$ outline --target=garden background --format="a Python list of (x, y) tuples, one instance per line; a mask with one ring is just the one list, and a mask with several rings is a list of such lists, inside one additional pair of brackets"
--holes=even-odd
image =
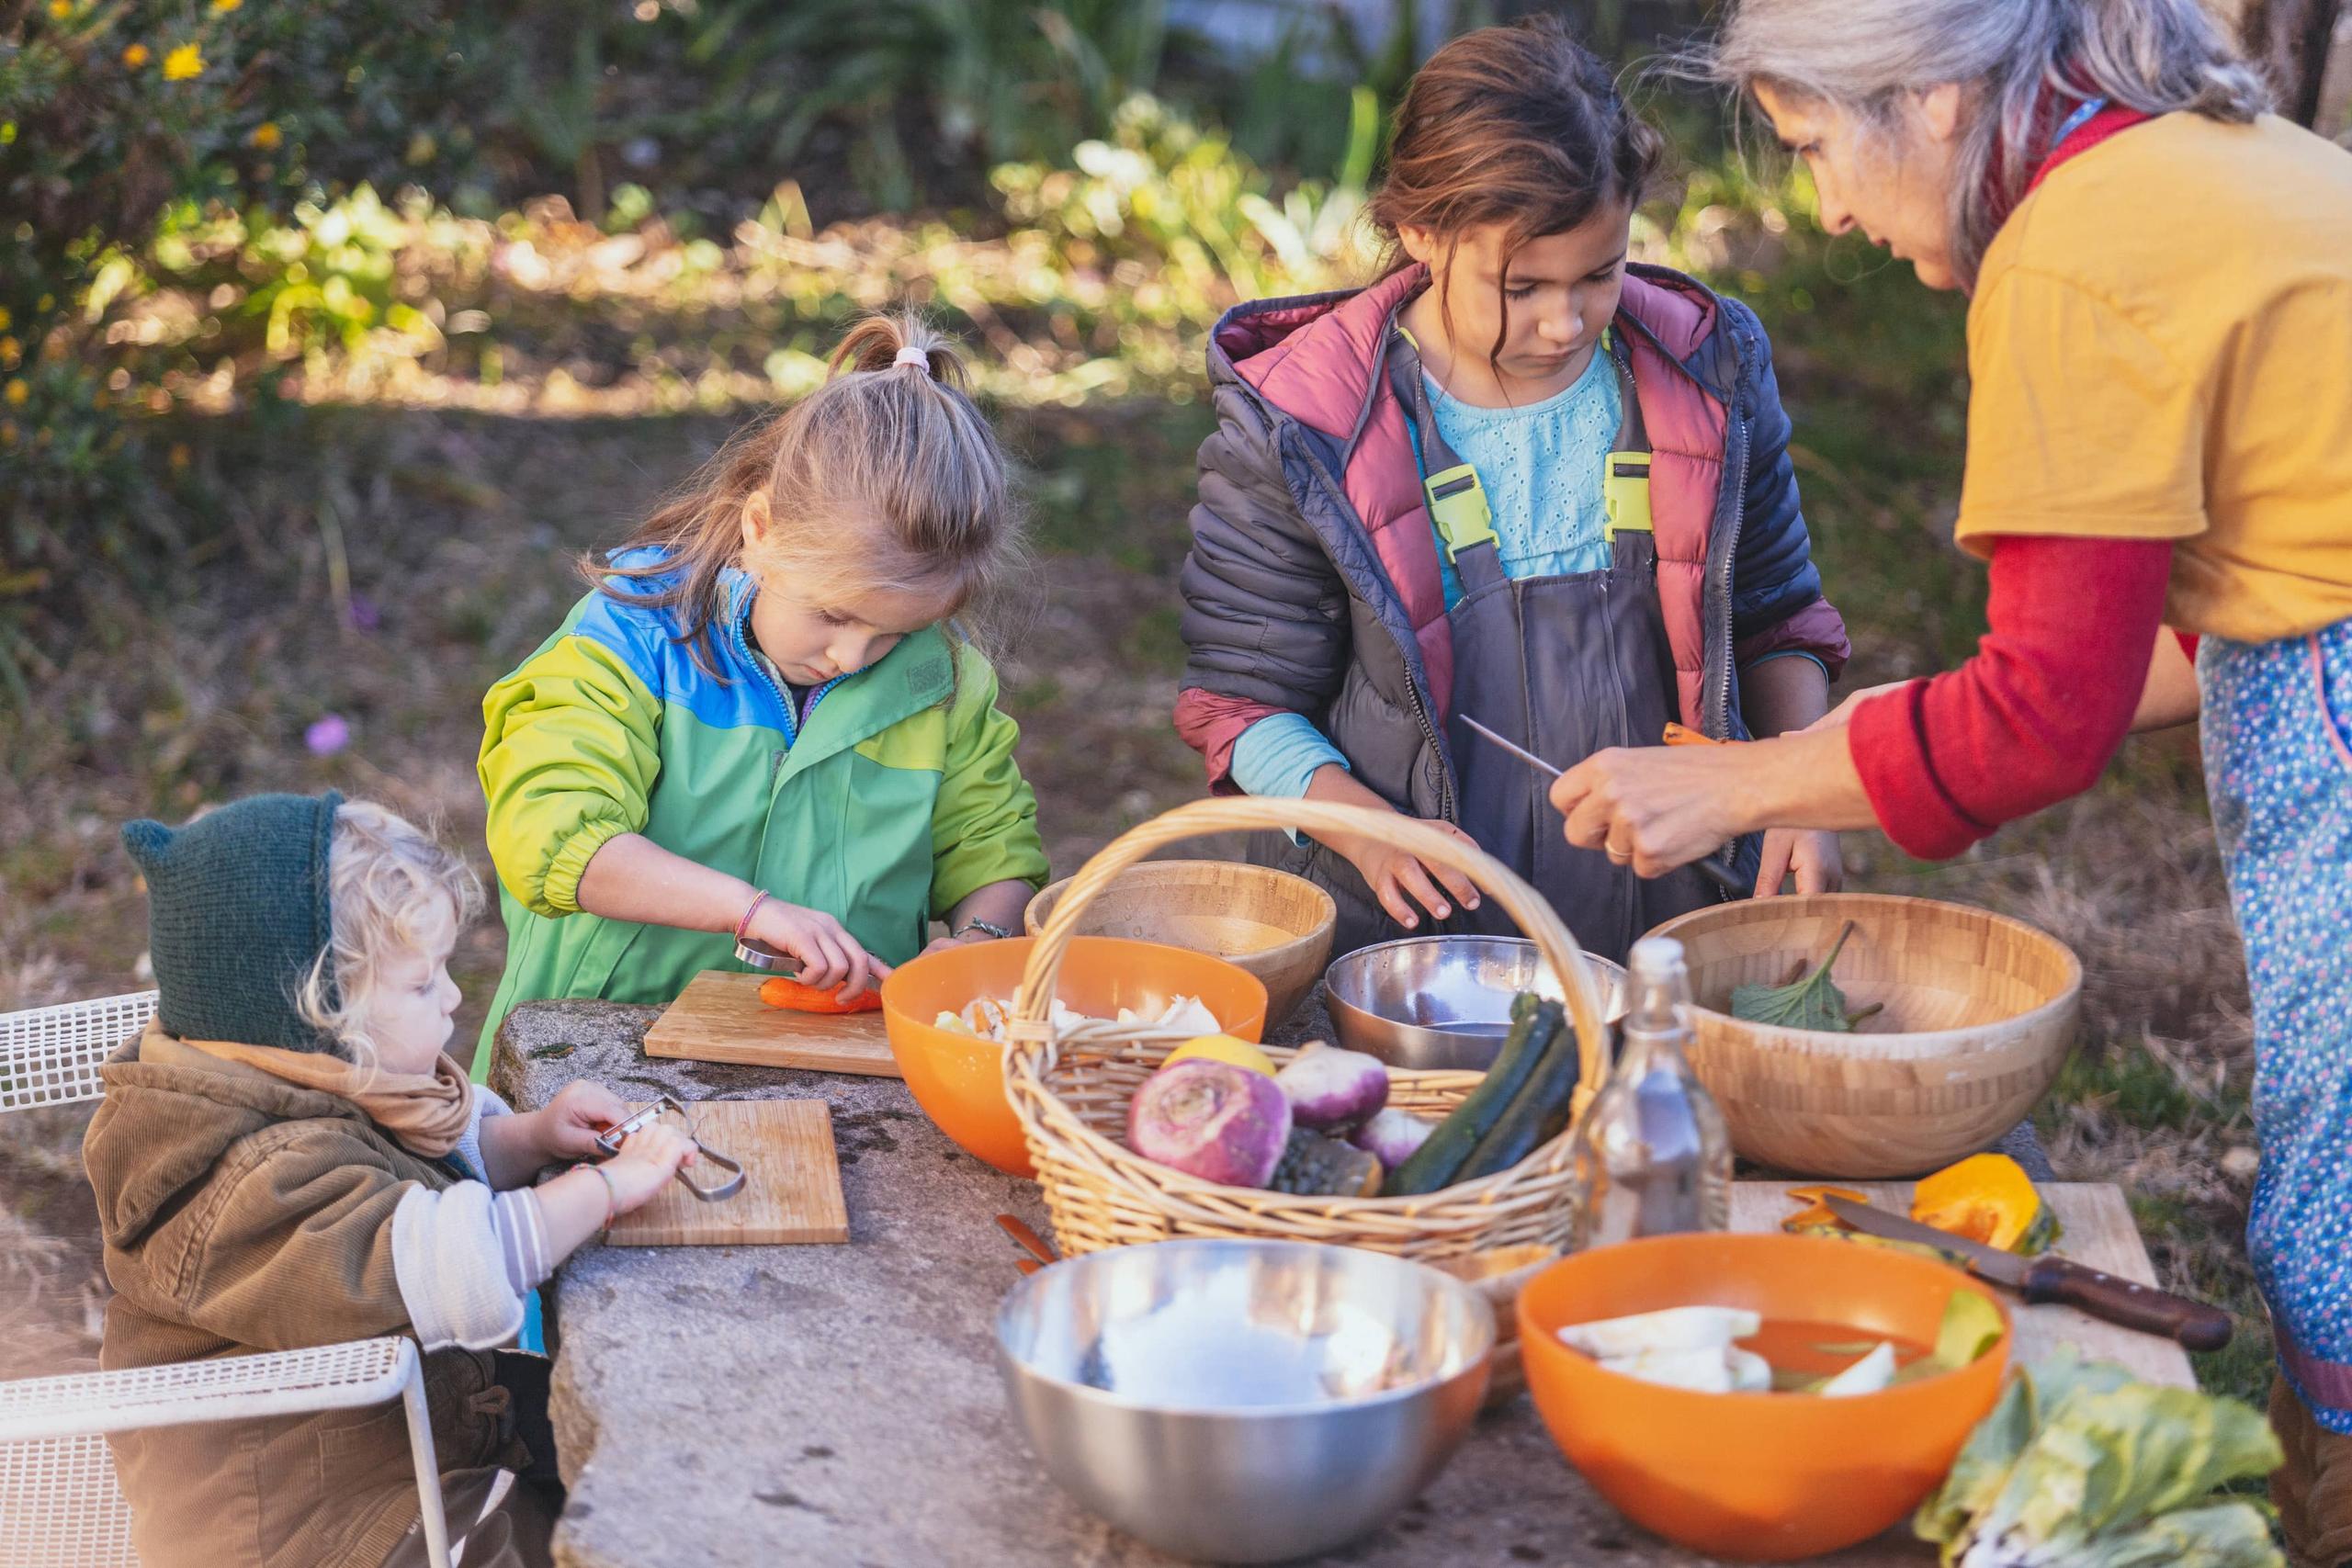
[[(1416, 62), (1451, 32), (1538, 6), (1489, 0), (528, 0), (500, 6), (375, 0), (0, 0), (0, 1010), (144, 987), (144, 897), (115, 829), (265, 789), (340, 789), (434, 821), (488, 874), (473, 765), (481, 691), (542, 639), (577, 592), (576, 553), (612, 539), (750, 412), (814, 386), (839, 326), (858, 310), (906, 299), (935, 311), (976, 350), (981, 389), (1021, 460), (1039, 554), (1034, 575), (991, 615), (1056, 868), (1065, 873), (1121, 829), (1200, 792), (1198, 764), (1169, 726), (1182, 658), (1175, 589), (1204, 408), (1204, 329), (1233, 300), (1359, 281), (1370, 263), (1355, 220), (1387, 112)], [(1849, 870), (1862, 887), (1973, 900), (2041, 923), (2075, 945), (2087, 969), (2082, 1046), (2038, 1118), (2063, 1176), (2123, 1182), (2167, 1283), (2251, 1314), (2234, 1347), (2199, 1367), (2208, 1385), (2258, 1399), (2268, 1356), (2238, 1240), (2254, 1165), (2242, 963), (2187, 735), (2132, 742), (2094, 791), (1936, 867), (1850, 835)], [(1683, 267), (1755, 305), (1773, 336), (1817, 558), (1858, 644), (1847, 688), (1931, 671), (1965, 657), (1982, 626), (1983, 574), (1949, 545), (1965, 411), (1962, 310), (1864, 245), (1820, 233), (1804, 175), (1741, 141), (1718, 104), (1669, 91), (1641, 64), (1704, 24), (1697, 0), (1589, 0), (1563, 7), (1673, 135), (1673, 178), (1636, 224), (1637, 255)], [(0, 1130), (0, 1376), (93, 1364), (105, 1297), (78, 1155), (88, 1110), (14, 1114)], [(2352, 39), (2332, 0), (2256, 0), (2241, 18), (2299, 118), (2346, 133)], [(468, 998), (457, 1040), (471, 1041), (503, 958), (496, 919), (476, 924), (453, 966)]]

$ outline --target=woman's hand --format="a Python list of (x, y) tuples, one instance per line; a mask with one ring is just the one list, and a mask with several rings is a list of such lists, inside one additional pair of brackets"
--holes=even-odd
[(1842, 855), (1837, 833), (1823, 830), (1774, 828), (1765, 832), (1755, 896), (1760, 898), (1779, 896), (1783, 881), (1793, 874), (1799, 897), (1839, 891), (1843, 885)]
[(1873, 827), (1876, 820), (1839, 727), (1734, 745), (1604, 750), (1567, 771), (1551, 788), (1551, 802), (1563, 813), (1569, 842), (1600, 850), (1650, 878), (1711, 853), (1739, 834), (1764, 829), (1849, 829)]
[(1605, 749), (1566, 771), (1551, 787), (1550, 799), (1566, 819), (1565, 831), (1569, 843), (1603, 852), (1614, 863), (1631, 866), (1641, 877), (1653, 878), (1715, 852), (1742, 830), (1734, 809), (1746, 748), (1692, 747)]
[(537, 1114), (539, 1122), (535, 1141), (540, 1156), (539, 1164), (594, 1157), (601, 1153), (595, 1141), (599, 1134), (628, 1116), (628, 1107), (615, 1092), (600, 1083), (582, 1079), (565, 1084)]
[(769, 898), (759, 905), (745, 933), (799, 961), (797, 981), (815, 989), (834, 991), (842, 1001), (849, 1001), (891, 973), (891, 966), (870, 955), (834, 917), (821, 911)]

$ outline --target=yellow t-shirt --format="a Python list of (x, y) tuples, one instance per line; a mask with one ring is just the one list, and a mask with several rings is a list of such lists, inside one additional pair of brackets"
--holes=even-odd
[(1972, 395), (1958, 538), (1982, 555), (1999, 534), (2175, 539), (2166, 621), (2181, 630), (2256, 642), (2301, 636), (2352, 616), (2352, 154), (2275, 116), (2234, 126), (2180, 112), (2130, 129), (2057, 166), (1998, 231), (1984, 258), (1967, 321)]

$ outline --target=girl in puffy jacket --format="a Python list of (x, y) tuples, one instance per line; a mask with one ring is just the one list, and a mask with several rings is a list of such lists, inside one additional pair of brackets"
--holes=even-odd
[[(1658, 158), (1657, 135), (1626, 110), (1601, 63), (1551, 19), (1465, 34), (1431, 57), (1406, 93), (1371, 217), (1391, 251), (1384, 276), (1365, 289), (1238, 305), (1214, 329), (1208, 357), (1219, 427), (1203, 446), (1182, 626), (1190, 654), (1175, 720), (1218, 790), (1349, 802), (1431, 820), (1474, 841), (1534, 883), (1589, 950), (1613, 958), (1658, 921), (1723, 897), (1722, 884), (1826, 891), (1841, 880), (1834, 835), (1792, 831), (1725, 846), (1713, 878), (1692, 867), (1645, 883), (1616, 845), (1588, 851), (1566, 844), (1539, 773), (1464, 727), (1473, 718), (1561, 768), (1607, 747), (1659, 744), (1672, 721), (1721, 740), (1770, 735), (1819, 718), (1849, 644), (1812, 565), (1768, 343), (1752, 311), (1677, 272), (1628, 261), (1631, 219)], [(1423, 929), (1509, 930), (1464, 880), (1374, 835), (1328, 841), (1262, 835), (1251, 857), (1310, 876), (1339, 900), (1339, 952)]]

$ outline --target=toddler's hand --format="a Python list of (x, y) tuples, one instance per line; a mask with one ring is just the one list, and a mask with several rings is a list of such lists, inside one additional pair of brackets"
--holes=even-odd
[(594, 1140), (601, 1132), (626, 1118), (629, 1108), (609, 1089), (590, 1080), (576, 1080), (564, 1086), (541, 1111), (538, 1143), (547, 1161), (575, 1161), (600, 1154)]
[(848, 1001), (889, 975), (892, 967), (871, 956), (835, 918), (821, 911), (770, 899), (759, 905), (747, 934), (799, 961), (798, 981), (813, 988), (835, 991), (842, 1000)]
[(601, 1169), (613, 1185), (616, 1214), (633, 1212), (659, 1194), (682, 1165), (694, 1161), (695, 1143), (683, 1130), (657, 1122), (633, 1133), (622, 1145), (621, 1153), (602, 1164)]

